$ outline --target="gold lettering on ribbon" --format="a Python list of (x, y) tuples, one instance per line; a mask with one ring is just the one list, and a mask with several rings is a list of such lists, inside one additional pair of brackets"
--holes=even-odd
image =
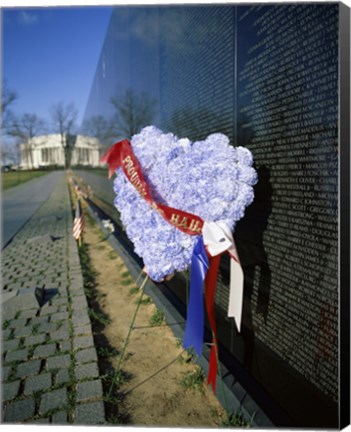
[(128, 169), (133, 163), (130, 156), (129, 155), (123, 160), (123, 164), (127, 165), (126, 166), (127, 171)]
[(179, 215), (172, 213), (170, 222), (175, 225), (178, 226), (179, 226)]
[(183, 228), (188, 228), (187, 223), (187, 218), (185, 217), (183, 217), (182, 222), (181, 220), (180, 226), (185, 227)]
[(189, 226), (189, 230), (196, 232), (200, 232), (202, 231), (200, 227), (199, 226), (200, 222), (201, 221), (197, 220), (192, 219)]
[(143, 196), (147, 195), (147, 192), (142, 182), (131, 158), (129, 154), (122, 162), (124, 165), (129, 179), (131, 183), (135, 188), (140, 195)]
[(182, 227), (188, 230), (195, 232), (201, 233), (200, 221), (195, 219), (191, 219), (189, 225), (188, 224), (188, 219), (184, 216), (181, 221), (180, 219), (180, 215), (173, 213), (172, 213), (170, 221), (170, 223), (176, 226), (177, 227)]

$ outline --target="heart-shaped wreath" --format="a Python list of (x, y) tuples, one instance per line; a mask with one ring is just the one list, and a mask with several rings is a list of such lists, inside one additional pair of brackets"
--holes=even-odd
[[(196, 215), (206, 221), (222, 221), (233, 231), (236, 222), (244, 216), (245, 209), (254, 199), (253, 186), (257, 180), (256, 172), (252, 166), (253, 161), (251, 152), (247, 148), (230, 146), (228, 137), (220, 133), (211, 134), (203, 141), (192, 142), (186, 138), (180, 139), (172, 133), (165, 133), (153, 126), (148, 126), (131, 138), (131, 148), (142, 169), (142, 173), (153, 197), (156, 202)], [(183, 271), (189, 267), (196, 238), (183, 232), (163, 218), (149, 203), (142, 198), (134, 186), (126, 177), (119, 167), (114, 182), (115, 199), (114, 203), (121, 215), (121, 219), (129, 239), (133, 242), (136, 252), (143, 260), (149, 275), (153, 280), (158, 281), (177, 271)]]

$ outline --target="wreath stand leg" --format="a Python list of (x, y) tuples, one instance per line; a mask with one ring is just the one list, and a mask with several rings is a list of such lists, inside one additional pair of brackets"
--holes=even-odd
[(135, 320), (140, 306), (145, 289), (149, 277), (147, 274), (140, 287), (141, 294), (137, 302), (137, 305), (130, 325), (128, 331), (119, 359), (118, 363), (116, 367), (115, 371), (109, 390), (107, 398), (109, 399), (116, 383), (117, 377), (121, 367), (129, 340), (131, 333), (133, 329)]

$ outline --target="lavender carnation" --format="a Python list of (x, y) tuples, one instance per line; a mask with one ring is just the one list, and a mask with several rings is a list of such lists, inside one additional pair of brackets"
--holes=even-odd
[[(247, 148), (230, 146), (228, 137), (220, 133), (211, 134), (203, 141), (192, 142), (186, 138), (180, 139), (172, 133), (166, 134), (154, 126), (148, 126), (132, 138), (131, 143), (134, 152), (142, 168), (143, 174), (150, 188), (155, 201), (199, 216), (206, 221), (215, 221), (224, 220), (233, 231), (236, 222), (244, 216), (245, 209), (254, 199), (253, 186), (257, 181), (257, 175), (252, 165), (253, 161), (251, 152)], [(171, 225), (144, 201), (125, 177), (121, 169), (118, 169), (114, 184), (116, 196), (114, 203), (121, 214), (121, 219), (128, 236), (133, 243), (137, 254), (142, 258), (151, 278), (158, 282), (171, 273), (189, 268), (193, 248), (196, 237), (188, 235)]]

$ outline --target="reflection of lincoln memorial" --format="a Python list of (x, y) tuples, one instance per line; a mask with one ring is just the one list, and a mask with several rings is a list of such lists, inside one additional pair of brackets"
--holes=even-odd
[[(39, 136), (31, 139), (31, 141), (20, 145), (21, 159), (21, 167), (24, 169), (34, 169), (52, 166), (60, 167), (65, 165), (65, 153), (64, 148), (61, 142), (61, 136), (58, 134)], [(76, 135), (71, 151), (72, 151), (70, 164), (73, 166), (82, 165), (95, 167), (100, 166), (99, 159), (99, 153), (100, 145), (96, 138), (80, 135)]]

